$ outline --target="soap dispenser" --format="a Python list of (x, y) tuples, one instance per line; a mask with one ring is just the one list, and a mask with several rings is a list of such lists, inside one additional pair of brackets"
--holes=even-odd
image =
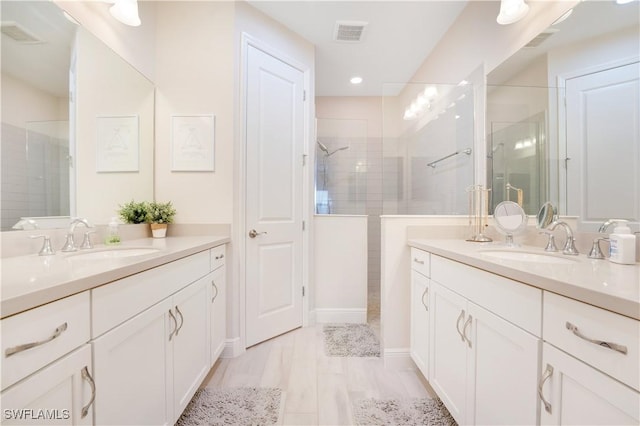
[(617, 224), (609, 238), (610, 240), (610, 255), (609, 260), (612, 262), (622, 264), (635, 264), (636, 258), (635, 250), (636, 248), (636, 238), (634, 234), (632, 234), (630, 229), (626, 224), (628, 220), (616, 220)]
[(109, 221), (108, 227), (107, 234), (105, 238), (105, 245), (118, 245), (121, 241), (118, 229), (117, 217), (112, 217), (110, 223)]

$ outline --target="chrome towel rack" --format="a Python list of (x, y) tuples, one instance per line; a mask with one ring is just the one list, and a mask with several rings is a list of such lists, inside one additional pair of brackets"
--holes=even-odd
[(444, 160), (457, 155), (462, 154), (470, 155), (472, 153), (472, 149), (471, 148), (467, 148), (467, 149), (457, 151), (432, 162), (428, 163), (427, 166), (434, 168), (436, 167), (436, 164)]

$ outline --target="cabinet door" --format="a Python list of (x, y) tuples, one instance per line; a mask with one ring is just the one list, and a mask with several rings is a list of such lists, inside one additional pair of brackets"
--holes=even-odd
[(411, 290), (411, 320), (410, 324), (411, 330), (411, 339), (410, 350), (411, 356), (416, 365), (425, 377), (429, 379), (428, 369), (429, 341), (429, 314), (428, 310), (429, 288), (429, 280), (423, 275), (413, 270), (411, 276), (412, 283)]
[(178, 418), (195, 393), (210, 369), (209, 349), (207, 293), (205, 277), (182, 290), (173, 297), (173, 304), (172, 308), (177, 320), (177, 328), (172, 337), (173, 351), (173, 371), (174, 422)]
[(444, 403), (449, 411), (459, 424), (465, 424), (466, 382), (466, 371), (468, 350), (467, 343), (462, 334), (464, 324), (467, 319), (466, 307), (467, 301), (461, 296), (440, 285), (434, 281), (430, 282), (430, 340), (429, 344), (430, 352), (429, 360), (430, 364), (430, 384)]
[[(541, 423), (553, 425), (640, 425), (640, 394), (632, 389), (544, 342), (543, 349), (543, 358), (540, 396), (545, 399), (540, 402)], [(550, 405), (545, 406), (544, 400)]]
[(211, 335), (210, 342), (210, 352), (211, 354), (210, 363), (211, 367), (219, 357), (224, 348), (226, 337), (226, 283), (225, 268), (224, 266), (217, 269), (209, 275), (207, 279), (210, 322), (210, 331)]
[(465, 331), (469, 341), (470, 354), (468, 361), (466, 422), (470, 424), (512, 425), (523, 424), (532, 425), (537, 424), (537, 400), (536, 389), (538, 376), (540, 345), (540, 339), (473, 303), (468, 302), (468, 315), (473, 319)]
[(173, 307), (170, 299), (166, 299), (122, 324), (93, 341), (95, 379), (98, 389), (95, 407), (95, 423), (101, 425), (145, 424), (162, 425), (173, 424), (172, 407), (173, 386), (171, 373), (172, 355), (169, 338), (170, 334), (175, 328), (175, 322), (171, 320), (168, 311)]
[(2, 409), (2, 425), (22, 424), (69, 425), (91, 425), (93, 416), (92, 405), (92, 399), (95, 395), (95, 388), (91, 374), (91, 348), (88, 344), (60, 359), (3, 392), (0, 396), (0, 405)]

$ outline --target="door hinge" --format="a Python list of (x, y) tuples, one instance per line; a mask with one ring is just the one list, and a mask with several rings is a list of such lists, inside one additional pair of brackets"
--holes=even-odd
[(307, 155), (305, 154), (303, 154), (302, 157), (302, 165), (305, 166), (306, 164)]
[(302, 230), (305, 231), (306, 227), (306, 222), (304, 221), (302, 221)]
[(306, 90), (303, 90), (303, 101), (306, 101)]
[(302, 290), (302, 295), (304, 298), (305, 294), (305, 288), (303, 285)]

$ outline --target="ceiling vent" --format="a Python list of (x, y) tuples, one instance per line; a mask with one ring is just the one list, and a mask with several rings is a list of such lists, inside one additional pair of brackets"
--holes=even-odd
[(559, 31), (558, 29), (547, 29), (539, 34), (531, 40), (528, 44), (523, 47), (527, 48), (534, 48), (539, 46), (555, 33)]
[(15, 22), (1, 22), (1, 33), (20, 43), (25, 44), (32, 44), (43, 43), (43, 41), (38, 38), (32, 33), (23, 27), (19, 24)]
[(359, 21), (337, 21), (335, 26), (334, 35), (334, 40), (341, 42), (349, 42), (353, 43), (362, 41), (368, 23)]

